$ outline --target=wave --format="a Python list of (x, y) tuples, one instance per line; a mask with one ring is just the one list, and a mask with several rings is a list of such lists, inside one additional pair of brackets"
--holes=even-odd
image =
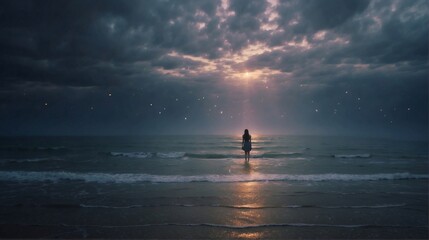
[[(186, 153), (185, 156), (190, 158), (211, 159), (219, 159), (238, 158), (243, 158), (243, 154), (227, 154), (207, 153)], [(301, 156), (302, 154), (298, 152), (281, 153), (273, 152), (264, 152), (266, 153), (258, 154), (251, 154), (252, 159), (253, 158), (277, 158), (288, 157)]]
[(247, 205), (233, 205), (211, 204), (155, 204), (139, 205), (117, 206), (97, 205), (75, 204), (53, 204), (47, 205), (44, 207), (49, 207), (62, 208), (60, 207), (69, 208), (95, 208), (118, 209), (146, 208), (161, 207), (211, 207), (220, 208), (243, 209), (258, 209), (295, 208), (306, 208), (329, 209), (363, 209), (394, 208), (406, 206), (408, 204), (403, 203), (399, 204), (391, 204), (369, 205), (345, 206), (330, 206), (308, 205), (289, 205), (269, 206)]
[(110, 152), (110, 155), (113, 156), (117, 157), (121, 156), (122, 157), (139, 158), (149, 158), (153, 156), (152, 153), (144, 152)]
[[(287, 227), (310, 228), (314, 227), (335, 228), (426, 228), (427, 230), (428, 226), (426, 225), (392, 225), (370, 224), (330, 224), (308, 223), (266, 223), (260, 224), (238, 225), (219, 224), (211, 223), (154, 223), (146, 224), (124, 225), (90, 225), (60, 224), (37, 224), (37, 226), (53, 226), (62, 227), (85, 228), (91, 227), (94, 228), (135, 228), (150, 227), (169, 226), (192, 227), (211, 227), (215, 228), (238, 229), (268, 228), (279, 227)], [(10, 225), (12, 224), (6, 223), (0, 225)], [(20, 224), (21, 226), (26, 224)]]
[(192, 176), (176, 175), (159, 175), (127, 173), (120, 173), (116, 174), (110, 173), (93, 173), (61, 172), (49, 171), (43, 172), (21, 171), (0, 171), (0, 181), (50, 181), (54, 182), (63, 181), (80, 181), (102, 183), (136, 183), (140, 182), (159, 183), (179, 183), (202, 182), (222, 183), (237, 182), (255, 182), (278, 181), (365, 181), (396, 180), (423, 179), (429, 179), (429, 174), (411, 174), (407, 172), (401, 173), (358, 174), (340, 174), (336, 173), (320, 174), (299, 175), (285, 174), (262, 174), (240, 175), (196, 175)]
[(157, 156), (155, 157), (164, 158), (180, 158), (184, 157), (186, 153), (184, 152), (154, 152), (156, 153), (148, 152), (110, 152), (109, 154), (112, 156), (118, 157), (119, 156), (123, 157), (138, 158), (151, 158)]
[(49, 147), (43, 146), (38, 146), (32, 147), (34, 146), (29, 147), (15, 146), (2, 146), (1, 148), (0, 146), (0, 150), (13, 151), (57, 151), (68, 150), (70, 149), (64, 146), (53, 146)]
[(34, 149), (41, 150), (61, 150), (68, 149), (64, 146), (54, 146), (52, 147), (37, 147)]
[(243, 155), (233, 154), (226, 154), (208, 153), (186, 153), (186, 156), (190, 158), (203, 159), (218, 159), (235, 158), (243, 157)]
[(266, 152), (268, 153), (262, 153), (264, 154), (260, 155), (261, 156), (255, 155), (255, 157), (268, 158), (273, 158), (290, 157), (295, 157), (300, 156), (303, 154), (299, 152), (292, 152), (282, 153), (270, 152)]
[(29, 158), (25, 159), (4, 159), (1, 161), (5, 161), (7, 163), (24, 163), (41, 162), (47, 162), (60, 161), (64, 161), (64, 160), (57, 158)]
[(336, 154), (332, 156), (335, 158), (369, 158), (372, 156), (369, 154), (354, 154), (348, 155), (340, 154)]
[(79, 204), (65, 203), (57, 203), (38, 205), (34, 204), (26, 205), (18, 203), (10, 206), (17, 207), (21, 208), (26, 206), (33, 207), (58, 208), (90, 208), (113, 209), (123, 209), (146, 208), (169, 207), (182, 207), (186, 208), (201, 207), (226, 208), (231, 209), (245, 210), (270, 209), (293, 209), (304, 208), (327, 209), (368, 209), (391, 208), (398, 208), (403, 207), (408, 205), (404, 203), (398, 204), (390, 204), (368, 205), (356, 205), (346, 206), (340, 205), (336, 206), (312, 205), (274, 205), (270, 206), (256, 205), (234, 205), (212, 204), (140, 204), (120, 206), (100, 205)]
[(396, 191), (392, 192), (386, 191), (356, 191), (350, 192), (330, 191), (295, 191), (291, 193), (288, 192), (287, 195), (295, 196), (298, 195), (318, 195), (322, 194), (335, 195), (357, 195), (376, 194), (380, 194), (399, 195), (428, 195), (429, 193), (415, 192), (404, 192)]
[[(163, 158), (183, 158), (204, 159), (223, 159), (238, 158), (242, 158), (244, 154), (230, 154), (208, 153), (197, 153), (175, 152), (109, 152), (110, 155), (116, 157), (142, 158), (150, 158), (154, 157)], [(291, 157), (295, 157), (303, 155), (298, 152), (281, 153), (273, 152), (267, 152), (265, 153), (252, 155), (253, 158), (274, 158)]]
[(157, 155), (155, 156), (162, 158), (181, 158), (185, 156), (187, 154), (184, 152), (168, 152), (162, 153), (164, 152), (159, 152), (155, 154)]

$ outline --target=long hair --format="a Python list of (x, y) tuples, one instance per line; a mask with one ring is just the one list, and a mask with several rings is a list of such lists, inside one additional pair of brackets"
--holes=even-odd
[(244, 130), (243, 139), (248, 140), (252, 137), (251, 136), (249, 133), (248, 129), (246, 129)]

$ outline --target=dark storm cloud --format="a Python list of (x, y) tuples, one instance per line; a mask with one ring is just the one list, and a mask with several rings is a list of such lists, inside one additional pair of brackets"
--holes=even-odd
[[(245, 115), (254, 114), (254, 121), (272, 127), (272, 131), (286, 131), (341, 126), (353, 133), (375, 128), (384, 131), (408, 129), (413, 133), (427, 131), (428, 22), (429, 18), (427, 1), (325, 0), (283, 1), (236, 0), (224, 1), (197, 0), (153, 1), (80, 0), (70, 1), (61, 0), (43, 1), (18, 0), (0, 2), (0, 122), (5, 133), (102, 133), (105, 128), (114, 129), (111, 133), (167, 132), (176, 130), (211, 131), (240, 127)], [(251, 82), (250, 86), (242, 84)]]
[[(367, 9), (369, 1), (302, 1), (294, 2), (286, 1), (278, 6), (279, 12), (284, 12), (279, 19), (279, 23), (286, 23), (295, 17), (302, 20), (298, 24), (290, 26), (284, 26), (285, 30), (297, 31), (302, 28), (307, 30), (301, 32), (306, 34), (306, 40), (312, 44), (312, 48), (306, 51), (294, 48), (290, 48), (285, 51), (278, 51), (266, 52), (255, 57), (249, 61), (252, 65), (265, 66), (286, 70), (295, 65), (302, 65), (310, 61), (330, 64), (349, 63), (365, 63), (377, 65), (405, 62), (412, 64), (427, 64), (428, 42), (428, 27), (426, 26), (429, 21), (428, 14), (421, 13), (427, 8), (427, 3), (420, 1), (410, 5), (410, 1), (399, 1), (400, 5), (396, 6), (404, 11), (398, 10), (392, 13), (386, 13), (392, 6), (375, 4), (370, 7), (377, 9)], [(326, 30), (322, 41), (315, 39), (315, 34), (320, 30)], [(342, 38), (348, 44), (340, 44), (336, 42), (328, 42), (336, 38)], [(403, 12), (415, 8), (414, 16)], [(372, 12), (375, 16), (366, 16)], [(378, 23), (372, 17), (378, 17)], [(362, 13), (365, 9), (369, 10), (364, 14)], [(295, 39), (300, 35), (294, 34)], [(320, 15), (325, 18), (318, 19)], [(298, 37), (298, 42), (303, 40)], [(338, 10), (338, 14), (333, 13)]]
[[(89, 4), (85, 1), (15, 1), (11, 2), (2, 2), (3, 10), (0, 15), (0, 25), (2, 33), (0, 45), (3, 54), (1, 59), (2, 81), (7, 81), (14, 85), (18, 81), (32, 81), (49, 82), (56, 85), (75, 85), (79, 86), (102, 85), (106, 83), (105, 79), (112, 79), (129, 74), (138, 73), (125, 64), (141, 61), (159, 60), (164, 53), (172, 50), (195, 54), (199, 52), (213, 54), (211, 45), (216, 44), (215, 38), (209, 39), (210, 31), (207, 35), (200, 36), (193, 23), (194, 14), (199, 11), (212, 16), (216, 8), (213, 1), (174, 1), (170, 2), (150, 1), (129, 1), (122, 3), (115, 1), (94, 1)], [(212, 19), (207, 16), (197, 20), (205, 21), (209, 24), (217, 19)]]
[(165, 69), (173, 69), (181, 67), (188, 67), (186, 68), (192, 67), (196, 67), (201, 64), (200, 63), (188, 59), (184, 59), (180, 57), (168, 56), (163, 56), (152, 62), (153, 67), (154, 66), (158, 66), (161, 67)]
[(277, 7), (277, 10), (279, 14), (278, 23), (285, 31), (284, 37), (291, 38), (296, 38), (300, 39), (305, 36), (308, 36), (315, 33), (320, 30), (328, 30), (337, 28), (348, 21), (354, 16), (363, 12), (367, 7), (369, 3), (369, 0), (351, 0), (347, 1), (335, 0), (328, 0), (324, 1), (316, 0), (310, 0), (308, 1), (281, 1)]
[(258, 41), (262, 40), (268, 36), (259, 30), (261, 30), (261, 23), (266, 22), (268, 17), (264, 15), (266, 10), (269, 5), (267, 1), (258, 1), (252, 0), (248, 1), (244, 0), (230, 0), (229, 10), (232, 14), (227, 18), (225, 27), (229, 30), (225, 35), (225, 39), (229, 42), (231, 50), (234, 51), (238, 51), (245, 47)]
[[(116, 14), (122, 10), (110, 2), (95, 2), (92, 6), (80, 1), (47, 1), (43, 2), (35, 1), (16, 1), (8, 4), (13, 5), (4, 7), (8, 11), (3, 11), (0, 17), (2, 32), (1, 47), (3, 52), (1, 65), (2, 71), (2, 80), (12, 82), (25, 81), (49, 82), (55, 85), (72, 85), (83, 86), (105, 84), (100, 80), (115, 72), (113, 66), (103, 67), (101, 63), (114, 59), (116, 63), (124, 59), (132, 58), (137, 56), (123, 56), (130, 51), (127, 47), (130, 39), (119, 37), (123, 31), (118, 25), (118, 34), (110, 34), (108, 27), (102, 27), (105, 17)], [(123, 74), (120, 70), (117, 74)]]
[(259, 30), (260, 25), (259, 18), (264, 12), (267, 6), (267, 2), (263, 1), (234, 0), (230, 1), (230, 10), (234, 12), (234, 16), (230, 18), (229, 26), (232, 31), (242, 31), (244, 32), (249, 30), (254, 31)]
[[(355, 15), (363, 12), (367, 7), (369, 3), (369, 0), (351, 0), (347, 1), (335, 0), (320, 1), (316, 0), (305, 1), (303, 8), (302, 13), (306, 20), (301, 24), (305, 27), (315, 31), (334, 28), (344, 23), (348, 20)], [(298, 28), (300, 27), (298, 24)]]

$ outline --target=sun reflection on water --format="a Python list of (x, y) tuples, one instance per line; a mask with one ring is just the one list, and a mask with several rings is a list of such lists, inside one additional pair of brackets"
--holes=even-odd
[[(243, 182), (236, 185), (235, 195), (237, 196), (237, 200), (236, 207), (240, 209), (235, 210), (235, 214), (232, 220), (232, 225), (240, 227), (252, 226), (257, 225), (263, 222), (265, 218), (263, 209), (260, 208), (264, 205), (262, 201), (263, 199), (261, 195), (260, 189), (261, 183), (257, 182)], [(254, 239), (259, 239), (263, 237), (261, 232), (257, 229), (250, 228), (245, 228), (233, 232), (231, 237), (235, 238)], [(243, 165), (243, 173), (251, 175), (254, 173), (251, 162)]]
[(259, 239), (263, 238), (263, 236), (261, 232), (257, 232), (256, 231), (252, 232), (248, 232), (238, 233), (234, 233), (233, 236), (235, 238), (252, 239)]

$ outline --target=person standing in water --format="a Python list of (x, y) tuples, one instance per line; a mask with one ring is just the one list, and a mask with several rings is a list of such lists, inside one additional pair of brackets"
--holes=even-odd
[(245, 163), (248, 163), (250, 159), (250, 152), (252, 148), (251, 141), (251, 135), (249, 133), (248, 129), (245, 129), (242, 138), (242, 149), (244, 150), (245, 154)]

